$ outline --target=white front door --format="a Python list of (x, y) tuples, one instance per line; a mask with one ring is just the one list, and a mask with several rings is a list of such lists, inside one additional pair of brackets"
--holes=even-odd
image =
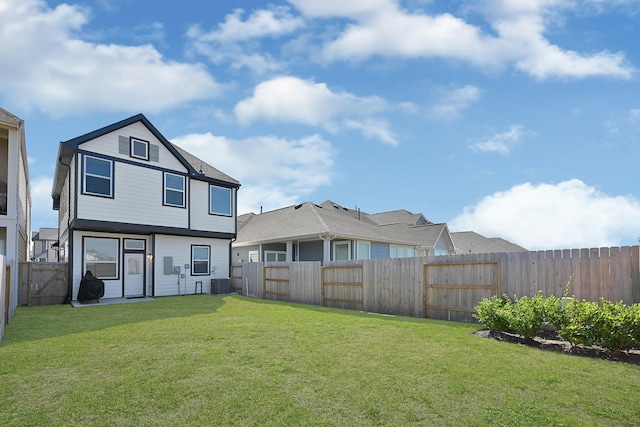
[(144, 253), (125, 253), (124, 264), (125, 269), (124, 280), (124, 297), (136, 296), (140, 296), (144, 295)]

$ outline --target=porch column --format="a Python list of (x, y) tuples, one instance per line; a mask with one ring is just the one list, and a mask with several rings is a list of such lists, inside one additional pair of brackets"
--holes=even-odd
[(286, 262), (292, 262), (293, 258), (293, 242), (291, 241), (287, 241), (286, 244)]

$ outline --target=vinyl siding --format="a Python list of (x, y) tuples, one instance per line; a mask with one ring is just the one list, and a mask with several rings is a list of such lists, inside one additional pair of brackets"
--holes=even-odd
[(308, 242), (299, 242), (299, 261), (323, 261), (323, 241), (310, 241)]
[[(191, 195), (190, 199), (191, 215), (191, 228), (195, 230), (214, 231), (235, 233), (235, 212), (233, 212), (231, 217), (209, 214), (209, 183), (197, 180), (191, 180)], [(235, 200), (235, 190), (232, 190), (232, 200)]]
[[(156, 138), (142, 123), (138, 122), (130, 125), (92, 140), (86, 142), (80, 145), (80, 149), (138, 163), (142, 165), (150, 165), (157, 166), (181, 172), (186, 172), (185, 168), (173, 154), (163, 145)], [(119, 150), (119, 136), (132, 137), (147, 141), (151, 144), (159, 146), (159, 162), (148, 161), (130, 157), (129, 154), (121, 154)]]
[(249, 251), (259, 251), (259, 245), (252, 245), (254, 246), (233, 247), (232, 252), (232, 258), (233, 262), (249, 262)]
[[(163, 172), (155, 169), (145, 168), (134, 165), (116, 162), (114, 166), (114, 199), (82, 194), (78, 194), (78, 214), (76, 218), (127, 223), (188, 228), (188, 209), (167, 206), (163, 206)], [(187, 184), (187, 199), (189, 189)]]
[(186, 294), (194, 294), (195, 281), (202, 281), (203, 293), (210, 293), (211, 278), (229, 278), (229, 241), (218, 239), (188, 238), (176, 236), (156, 235), (155, 240), (154, 273), (155, 283), (155, 296), (178, 295), (178, 275), (165, 275), (163, 261), (166, 256), (173, 257), (173, 266), (180, 266), (181, 273), (185, 273), (184, 264), (191, 264), (191, 245), (205, 245), (210, 246), (210, 268), (216, 267), (215, 274), (192, 276), (190, 270), (186, 271), (185, 278), (180, 278), (180, 293), (184, 294), (186, 278)]
[(383, 243), (376, 243), (372, 242), (371, 245), (371, 259), (374, 259), (389, 258), (390, 254), (389, 248), (389, 244)]

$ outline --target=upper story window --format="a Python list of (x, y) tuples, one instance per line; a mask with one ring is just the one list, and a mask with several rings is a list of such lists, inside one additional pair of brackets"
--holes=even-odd
[(149, 142), (139, 139), (131, 138), (130, 143), (130, 156), (134, 158), (145, 160), (149, 160)]
[(230, 188), (221, 187), (210, 184), (209, 191), (210, 189), (209, 212), (211, 214), (228, 216), (232, 216), (232, 192)]
[(185, 176), (169, 173), (164, 173), (164, 204), (168, 206), (181, 207), (185, 207)]
[(84, 155), (83, 193), (86, 194), (110, 197), (113, 197), (113, 163), (112, 161)]

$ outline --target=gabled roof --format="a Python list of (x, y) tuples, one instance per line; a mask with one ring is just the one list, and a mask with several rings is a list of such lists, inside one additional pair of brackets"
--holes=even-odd
[(456, 253), (460, 254), (475, 253), (487, 253), (520, 252), (525, 252), (527, 249), (501, 238), (489, 238), (472, 231), (467, 231), (463, 232), (452, 232), (451, 235), (456, 248)]
[(21, 119), (16, 116), (8, 111), (0, 107), (0, 121), (18, 126), (21, 121)]
[(431, 224), (421, 213), (415, 214), (403, 209), (386, 212), (384, 212), (368, 215), (372, 220), (381, 225), (396, 224), (424, 225)]
[(347, 208), (328, 200), (320, 205), (308, 202), (271, 211), (260, 214), (246, 214), (238, 217), (238, 232), (235, 244), (241, 246), (261, 243), (280, 242), (290, 240), (302, 241), (307, 240), (317, 240), (322, 237), (355, 239), (427, 247), (433, 247), (446, 228), (446, 224), (434, 224), (415, 226), (400, 223), (385, 225), (380, 225), (371, 220), (368, 214), (352, 209)]
[(58, 157), (58, 162), (56, 166), (52, 196), (59, 196), (63, 186), (67, 171), (66, 168), (60, 168), (60, 162), (64, 165), (68, 165), (72, 157), (82, 143), (87, 142), (135, 123), (140, 122), (157, 138), (159, 142), (165, 146), (187, 170), (190, 176), (195, 179), (200, 179), (238, 188), (240, 185), (238, 181), (225, 174), (183, 149), (173, 144), (167, 140), (143, 114), (136, 115), (88, 133), (66, 141), (60, 142)]

